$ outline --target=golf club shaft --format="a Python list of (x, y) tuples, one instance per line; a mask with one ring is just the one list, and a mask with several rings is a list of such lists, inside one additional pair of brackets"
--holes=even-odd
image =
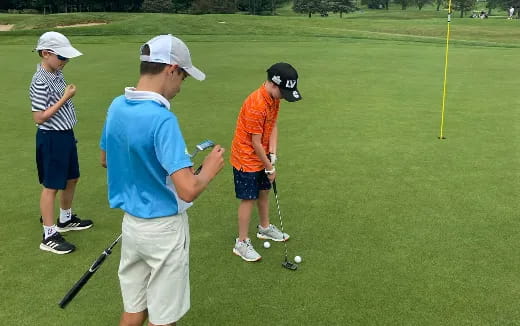
[(190, 158), (194, 158), (198, 153), (199, 152), (201, 151), (197, 148), (196, 149), (196, 150), (188, 156), (190, 156)]
[(279, 203), (278, 194), (276, 184), (276, 180), (274, 180), (272, 184), (276, 202), (278, 212), (280, 223), (283, 238), (284, 242), (283, 240), (285, 251), (285, 261), (288, 261), (288, 252), (287, 247), (283, 225), (282, 217)]

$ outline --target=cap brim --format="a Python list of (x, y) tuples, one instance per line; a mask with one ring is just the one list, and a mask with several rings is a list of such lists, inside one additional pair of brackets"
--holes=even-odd
[(183, 67), (184, 70), (191, 76), (197, 80), (201, 81), (205, 80), (206, 75), (204, 73), (194, 66), (193, 66), (189, 68), (187, 68)]
[(302, 99), (302, 97), (300, 93), (297, 89), (287, 89), (280, 87), (281, 94), (283, 98), (289, 102), (293, 102), (298, 101)]
[(59, 55), (70, 59), (70, 58), (74, 58), (82, 55), (82, 53), (73, 47), (63, 47), (59, 48), (56, 48), (50, 49)]

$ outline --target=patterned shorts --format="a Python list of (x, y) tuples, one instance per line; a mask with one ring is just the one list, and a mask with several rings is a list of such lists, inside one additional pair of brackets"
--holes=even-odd
[(235, 188), (236, 198), (240, 199), (251, 200), (258, 199), (260, 189), (261, 190), (267, 190), (271, 189), (271, 184), (267, 176), (263, 170), (255, 172), (246, 172), (238, 170), (235, 168), (233, 168), (234, 182)]

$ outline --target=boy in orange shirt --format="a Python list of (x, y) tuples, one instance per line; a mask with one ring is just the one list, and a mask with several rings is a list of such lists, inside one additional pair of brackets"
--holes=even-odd
[(278, 241), (286, 241), (290, 235), (281, 232), (278, 228), (269, 222), (269, 191), (276, 176), (275, 166), (278, 133), (277, 120), (280, 102), (282, 98), (290, 102), (301, 100), (301, 95), (297, 89), (298, 75), (296, 70), (288, 63), (276, 63), (267, 70), (267, 79), (260, 88), (256, 90), (247, 97), (242, 106), (238, 117), (234, 136), (231, 147), (231, 163), (233, 167), (234, 180), (236, 197), (241, 200), (238, 209), (238, 228), (239, 234), (232, 252), (247, 261), (257, 261), (262, 258), (253, 247), (248, 236), (250, 218), (255, 203), (257, 203), (260, 220), (258, 227), (257, 238)]

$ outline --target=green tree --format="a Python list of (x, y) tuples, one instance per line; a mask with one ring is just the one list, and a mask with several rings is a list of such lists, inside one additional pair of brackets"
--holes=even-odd
[(373, 9), (379, 9), (386, 8), (388, 11), (388, 5), (389, 1), (387, 0), (362, 0), (361, 3), (363, 5), (367, 5), (368, 8)]
[(195, 0), (192, 2), (191, 9), (191, 13), (196, 14), (206, 14), (211, 12), (211, 8), (212, 8), (210, 0)]
[(432, 2), (432, 0), (414, 0), (415, 5), (417, 6), (419, 10), (423, 10), (422, 9), (425, 5), (433, 3)]
[(503, 0), (500, 4), (502, 9), (504, 10), (508, 10), (510, 7), (514, 7), (515, 8), (515, 12), (520, 19), (520, 0)]
[(318, 4), (318, 12), (323, 16), (328, 16), (328, 12), (333, 10), (333, 4), (334, 0), (320, 0)]
[(492, 9), (494, 9), (498, 7), (503, 1), (499, 0), (487, 0), (486, 3), (486, 7), (488, 10), (488, 15), (491, 15)]
[(234, 13), (236, 10), (235, 1), (233, 0), (211, 0), (211, 8), (210, 13)]
[(284, 3), (288, 2), (288, 0), (235, 0), (236, 11), (247, 11), (252, 15), (267, 14), (276, 15), (276, 8), (280, 7)]
[[(106, 0), (89, 0), (85, 1), (79, 0), (78, 2), (82, 3), (82, 6), (87, 8), (87, 11), (139, 11), (141, 8), (144, 1), (142, 0), (118, 0), (114, 1)], [(47, 1), (57, 1), (55, 0), (44, 0)], [(163, 2), (163, 0), (159, 0), (158, 2)]]
[(396, 3), (401, 5), (401, 10), (406, 10), (408, 6), (412, 3), (413, 0), (395, 0), (395, 4)]
[(356, 7), (356, 6), (353, 0), (336, 0), (330, 2), (330, 9), (335, 13), (340, 13), (340, 18), (342, 18), (342, 14), (355, 11)]
[(444, 5), (445, 1), (446, 0), (435, 0), (436, 10), (439, 11), (440, 11), (440, 7)]
[(172, 0), (172, 6), (173, 12), (177, 13), (182, 12), (186, 12), (191, 8), (193, 1), (191, 0)]
[(144, 0), (141, 9), (144, 12), (155, 12), (157, 13), (172, 12), (174, 8), (171, 0)]
[(293, 5), (293, 11), (300, 13), (304, 13), (308, 14), (308, 17), (311, 18), (312, 14), (319, 13), (323, 14), (330, 10), (330, 5), (328, 1), (316, 0), (294, 0)]
[(465, 13), (471, 10), (475, 7), (476, 0), (454, 0), (454, 9), (456, 10), (460, 10), (460, 17), (463, 18)]

